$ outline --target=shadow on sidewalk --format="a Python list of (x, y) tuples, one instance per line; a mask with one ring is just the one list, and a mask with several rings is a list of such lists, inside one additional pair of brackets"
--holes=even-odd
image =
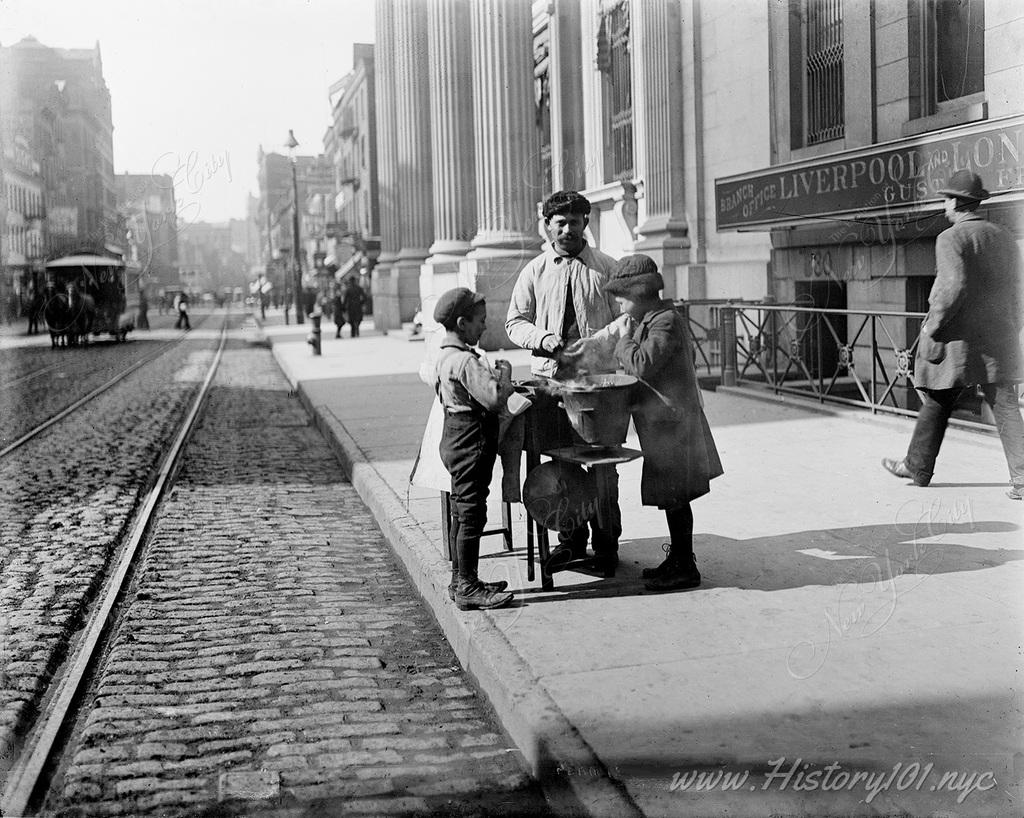
[[(707, 533), (694, 536), (694, 552), (704, 580), (700, 588), (685, 592), (693, 594), (720, 587), (752, 591), (780, 591), (812, 586), (862, 585), (871, 590), (907, 574), (923, 577), (986, 569), (1024, 559), (1024, 549), (1000, 548), (979, 548), (945, 540), (949, 536), (1016, 532), (1019, 527), (1003, 521), (977, 521), (964, 523), (912, 522), (804, 531), (742, 541)], [(570, 574), (555, 574), (555, 595), (540, 589), (539, 579), (519, 592), (529, 604), (649, 594), (643, 587), (639, 565), (634, 565), (635, 555), (655, 553), (664, 537), (623, 541), (620, 548), (620, 566), (614, 579), (595, 578), (592, 582), (560, 586), (559, 577)]]

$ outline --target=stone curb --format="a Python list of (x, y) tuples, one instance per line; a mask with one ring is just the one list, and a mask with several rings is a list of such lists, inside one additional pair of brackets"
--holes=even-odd
[(624, 789), (610, 777), (603, 763), (542, 687), (540, 681), (504, 635), (489, 612), (461, 613), (446, 596), (451, 570), (440, 546), (405, 509), (401, 500), (373, 466), (343, 424), (326, 405), (314, 406), (302, 384), (292, 380), (275, 350), (274, 356), (310, 416), (331, 447), (357, 492), (368, 507), (418, 591), (432, 611), (462, 665), (488, 699), (503, 726), (522, 753), (531, 772), (541, 784), (554, 810), (560, 815), (599, 818), (627, 818), (643, 815)]

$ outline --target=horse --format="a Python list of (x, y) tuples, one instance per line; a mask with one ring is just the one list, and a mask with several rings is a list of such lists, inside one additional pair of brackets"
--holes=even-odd
[(67, 302), (70, 318), (68, 333), (68, 338), (72, 346), (87, 345), (93, 328), (96, 313), (95, 302), (91, 295), (80, 292), (75, 282), (69, 282), (67, 289)]
[(60, 346), (67, 346), (72, 323), (72, 318), (68, 303), (67, 297), (52, 287), (47, 287), (44, 292), (42, 310), (42, 314), (50, 334), (51, 340), (51, 348), (56, 348)]

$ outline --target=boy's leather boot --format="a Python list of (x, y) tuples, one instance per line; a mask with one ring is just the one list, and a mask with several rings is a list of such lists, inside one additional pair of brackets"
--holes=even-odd
[(456, 585), (454, 601), (459, 610), (487, 610), (501, 607), (511, 602), (513, 598), (513, 593), (502, 590), (492, 590), (476, 578), (470, 579), (460, 577)]
[[(484, 587), (492, 591), (497, 592), (504, 591), (509, 584), (505, 581), (499, 581), (495, 582), (480, 582)], [(448, 594), (450, 599), (455, 600), (456, 588), (459, 577), (457, 571), (453, 571), (451, 581), (448, 587)]]
[(671, 551), (671, 547), (669, 543), (662, 543), (662, 549), (666, 555), (665, 559), (658, 566), (651, 568), (646, 568), (642, 569), (641, 575), (643, 579), (652, 579), (664, 573), (674, 564), (670, 555)]
[(686, 556), (681, 559), (675, 557), (670, 553), (668, 559), (657, 569), (660, 573), (645, 580), (644, 585), (647, 590), (656, 591), (686, 590), (698, 587), (701, 583), (701, 576), (696, 566), (692, 554)]

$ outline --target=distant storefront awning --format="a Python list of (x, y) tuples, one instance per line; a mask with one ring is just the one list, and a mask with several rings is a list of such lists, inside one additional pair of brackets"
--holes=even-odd
[(1024, 116), (1016, 116), (954, 128), (718, 179), (715, 184), (717, 230), (765, 229), (813, 224), (837, 216), (871, 219), (891, 217), (930, 206), (939, 207), (942, 197), (938, 192), (955, 171), (966, 168), (979, 174), (989, 191), (1001, 199), (1024, 199)]
[(48, 269), (74, 267), (99, 266), (115, 266), (119, 267), (124, 266), (124, 262), (118, 258), (93, 255), (77, 255), (60, 258), (49, 262), (45, 265)]
[(355, 269), (357, 269), (363, 260), (363, 254), (359, 253), (355, 253), (339, 268), (336, 271), (334, 275), (336, 280), (341, 280), (347, 275)]

